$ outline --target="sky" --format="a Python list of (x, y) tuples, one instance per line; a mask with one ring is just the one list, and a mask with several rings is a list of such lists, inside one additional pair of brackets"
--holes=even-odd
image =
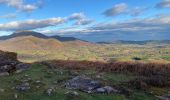
[(27, 30), (31, 30), (35, 31), (40, 32), (46, 35), (52, 35), (71, 36), (79, 38), (85, 40), (96, 42), (103, 41), (126, 40), (140, 41), (145, 40), (170, 40), (170, 0), (0, 0), (0, 36), (9, 35), (16, 31)]

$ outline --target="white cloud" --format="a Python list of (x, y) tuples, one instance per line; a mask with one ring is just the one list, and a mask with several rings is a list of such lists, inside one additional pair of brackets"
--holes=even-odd
[[(31, 30), (39, 28), (45, 28), (50, 26), (54, 26), (72, 21), (74, 22), (74, 25), (87, 25), (92, 23), (94, 21), (92, 20), (91, 20), (84, 16), (86, 15), (82, 14), (75, 13), (70, 16), (63, 18), (58, 17), (45, 19), (41, 20), (37, 20), (33, 19), (22, 21), (16, 21), (5, 23), (0, 24), (0, 30), (3, 31), (10, 31), (25, 30)], [(1, 16), (5, 18), (6, 17), (10, 17), (13, 15), (8, 16), (10, 15), (6, 16), (8, 15), (4, 16)]]
[(68, 17), (67, 20), (78, 20), (85, 19), (87, 17), (82, 13), (74, 13)]
[(146, 8), (139, 7), (129, 8), (127, 4), (123, 3), (119, 3), (121, 4), (117, 4), (112, 7), (113, 8), (110, 8), (103, 12), (104, 15), (108, 17), (116, 16), (121, 15), (127, 15), (134, 16), (138, 16), (143, 13), (146, 9), (149, 9), (145, 7)]
[(169, 34), (170, 28), (170, 16), (159, 16), (157, 17), (141, 19), (133, 19), (121, 22), (111, 22), (99, 23), (95, 25), (88, 27), (86, 27), (78, 29), (75, 27), (67, 29), (52, 30), (44, 31), (44, 33), (49, 33), (54, 34), (56, 33), (64, 35), (75, 34), (108, 34), (118, 33), (121, 34), (152, 34), (150, 33), (159, 34)]
[(119, 15), (123, 13), (127, 10), (128, 6), (124, 3), (119, 3), (121, 4), (117, 4), (113, 6), (113, 7), (106, 10), (103, 14), (106, 16), (115, 16)]
[(170, 0), (163, 0), (157, 4), (156, 7), (159, 8), (170, 8)]
[(43, 28), (51, 26), (56, 26), (54, 25), (62, 24), (64, 21), (65, 20), (59, 17), (57, 18), (52, 18), (41, 20), (32, 20), (20, 21), (16, 21), (3, 24), (0, 24), (0, 30), (3, 31), (10, 31), (25, 30), (30, 30), (39, 28)]
[(74, 25), (87, 25), (92, 23), (94, 21), (90, 19), (89, 19), (82, 13), (74, 13), (65, 19), (68, 21), (75, 21)]
[(0, 16), (0, 18), (11, 19), (16, 18), (18, 16), (14, 13), (10, 13), (5, 15)]
[(128, 9), (128, 14), (132, 16), (139, 16), (140, 15), (148, 9), (147, 7), (143, 8), (139, 7), (134, 7), (136, 8), (133, 8), (129, 10)]
[(0, 4), (5, 4), (10, 7), (12, 7), (20, 11), (29, 12), (30, 12), (37, 9), (38, 7), (39, 9), (38, 5), (34, 4), (28, 4), (24, 3), (24, 0), (0, 0)]
[(94, 20), (87, 19), (84, 19), (76, 21), (75, 25), (87, 25), (92, 23), (93, 21)]

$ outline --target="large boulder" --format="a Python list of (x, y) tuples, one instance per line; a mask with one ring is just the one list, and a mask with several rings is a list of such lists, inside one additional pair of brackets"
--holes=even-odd
[(31, 88), (29, 83), (28, 82), (24, 82), (20, 84), (15, 87), (17, 89), (15, 90), (22, 91), (26, 91), (31, 89), (29, 88)]
[(123, 94), (128, 96), (130, 92), (127, 90), (123, 88), (114, 87), (108, 86), (104, 86), (99, 82), (88, 77), (84, 75), (82, 76), (78, 76), (73, 78), (69, 80), (65, 83), (65, 87), (68, 89), (74, 89), (82, 91), (88, 93), (108, 93), (106, 94), (116, 93)]
[(20, 71), (24, 70), (29, 67), (29, 64), (22, 63), (18, 61), (17, 56), (17, 54), (13, 52), (5, 52), (0, 50), (0, 76), (5, 75), (7, 74), (5, 73), (10, 73), (18, 71), (20, 72)]
[(17, 54), (12, 52), (6, 52), (0, 51), (0, 73), (9, 72), (13, 70), (15, 70), (15, 66), (20, 63), (19, 62), (17, 59)]
[(93, 91), (101, 86), (99, 82), (97, 81), (95, 81), (85, 76), (78, 76), (70, 80), (68, 80), (65, 84), (66, 88), (71, 89), (76, 89), (89, 93), (93, 92)]
[(0, 64), (3, 62), (15, 61), (19, 61), (17, 59), (17, 54), (13, 52), (5, 52), (0, 50)]

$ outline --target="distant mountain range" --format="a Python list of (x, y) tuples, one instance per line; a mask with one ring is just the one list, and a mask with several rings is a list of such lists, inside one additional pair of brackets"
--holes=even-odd
[[(45, 50), (52, 49), (59, 49), (57, 48), (72, 46), (70, 47), (77, 46), (94, 46), (95, 43), (93, 43), (86, 41), (82, 40), (72, 37), (62, 37), (57, 35), (53, 36), (47, 36), (43, 34), (33, 31), (17, 31), (10, 35), (6, 36), (1, 36), (0, 39), (0, 49), (11, 50), (16, 50), (21, 49), (21, 50), (25, 49), (26, 50), (31, 49), (42, 50), (47, 49)], [(98, 44), (137, 44), (142, 45), (154, 43), (155, 44), (162, 44), (160, 43), (166, 44), (170, 44), (170, 40), (156, 40), (138, 41), (130, 41), (118, 40), (120, 41), (106, 42), (98, 42)]]
[(60, 48), (67, 47), (72, 46), (70, 47), (79, 46), (85, 46), (94, 45), (93, 43), (82, 40), (72, 37), (68, 37), (52, 36), (47, 36), (37, 32), (31, 31), (17, 31), (19, 32), (15, 32), (11, 35), (5, 36), (0, 37), (0, 49), (2, 50), (11, 51), (28, 50), (55, 50)]
[[(39, 38), (47, 39), (52, 38), (56, 39), (62, 42), (69, 41), (74, 41), (79, 40), (81, 39), (79, 39), (72, 37), (62, 37), (57, 35), (53, 36), (47, 36), (43, 34), (37, 32), (31, 31), (16, 31), (18, 32), (14, 32), (13, 34), (6, 36), (2, 36), (1, 35), (0, 40), (5, 40), (17, 37), (26, 36), (33, 36)], [(82, 41), (84, 41), (84, 40), (80, 40)]]
[(99, 44), (119, 44), (117, 43), (122, 44), (136, 44), (140, 45), (151, 44), (162, 44), (160, 43), (166, 44), (170, 44), (170, 40), (152, 40), (138, 41), (129, 41), (121, 40), (117, 40), (119, 41), (105, 42), (96, 42)]

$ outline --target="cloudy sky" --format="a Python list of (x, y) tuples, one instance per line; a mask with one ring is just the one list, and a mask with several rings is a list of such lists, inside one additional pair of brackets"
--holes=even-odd
[(170, 0), (0, 0), (0, 36), (4, 35), (8, 35), (15, 31), (26, 30), (33, 30), (48, 35), (53, 35), (72, 36), (91, 41), (103, 41), (126, 40), (157, 40), (170, 39)]

